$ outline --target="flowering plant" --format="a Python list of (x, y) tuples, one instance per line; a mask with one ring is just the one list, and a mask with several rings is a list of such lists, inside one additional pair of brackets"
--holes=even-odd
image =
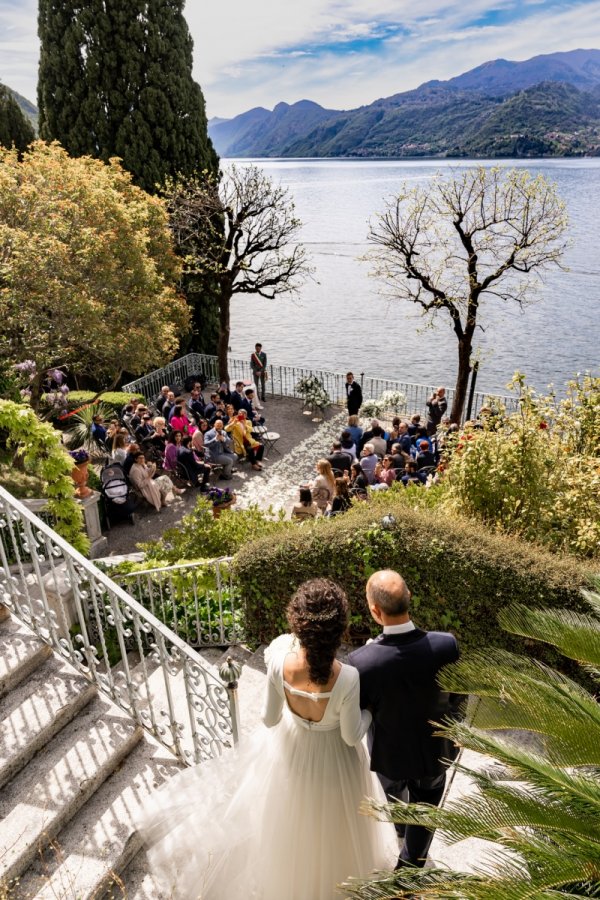
[(211, 500), (213, 506), (222, 506), (233, 502), (235, 498), (234, 493), (228, 488), (221, 489), (214, 487), (209, 490), (207, 497)]
[(298, 394), (302, 397), (305, 405), (322, 410), (331, 405), (331, 399), (325, 388), (322, 380), (316, 376), (312, 375), (300, 379), (297, 383), (295, 389)]
[(90, 456), (86, 449), (82, 447), (77, 449), (69, 452), (69, 454), (73, 460), (76, 465), (84, 463), (89, 461)]
[(406, 397), (401, 391), (393, 390), (389, 390), (382, 393), (378, 399), (370, 398), (364, 401), (360, 411), (363, 416), (369, 418), (382, 416), (387, 411), (391, 411), (397, 414), (406, 412)]

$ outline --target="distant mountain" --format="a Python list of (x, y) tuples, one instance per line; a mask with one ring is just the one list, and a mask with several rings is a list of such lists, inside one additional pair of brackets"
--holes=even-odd
[(272, 112), (259, 107), (232, 119), (209, 122), (209, 132), (218, 152), (224, 156), (349, 157), (480, 156), (595, 155), (600, 152), (600, 50), (579, 50), (535, 57), (524, 62), (492, 61), (447, 81), (428, 81), (417, 89), (380, 99), (369, 105), (348, 111), (328, 110), (307, 100), (291, 105), (279, 103)]
[(7, 86), (8, 89), (15, 98), (25, 116), (30, 119), (37, 134), (38, 126), (38, 122), (39, 114), (36, 106), (13, 89)]

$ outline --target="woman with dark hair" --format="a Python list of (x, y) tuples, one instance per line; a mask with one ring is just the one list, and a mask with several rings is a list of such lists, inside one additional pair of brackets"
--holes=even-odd
[(173, 472), (177, 469), (178, 453), (179, 447), (182, 445), (183, 433), (177, 429), (171, 432), (168, 438), (164, 458), (163, 469), (168, 472)]
[(314, 519), (317, 515), (319, 510), (316, 504), (313, 500), (311, 489), (305, 486), (299, 488), (299, 502), (294, 505), (291, 512), (291, 518), (302, 521), (309, 519)]
[(365, 877), (377, 869), (394, 867), (398, 851), (394, 825), (360, 814), (359, 807), (365, 796), (383, 802), (383, 791), (375, 774), (370, 772), (367, 756), (361, 741), (371, 722), (371, 712), (360, 710), (359, 672), (335, 658), (348, 624), (348, 602), (342, 589), (330, 580), (321, 578), (302, 583), (288, 604), (287, 617), (291, 632), (274, 640), (264, 655), (268, 664), (266, 697), (261, 718), (269, 730), (256, 733), (232, 760), (230, 755), (179, 773), (159, 792), (145, 816), (142, 831), (151, 867), (175, 898), (214, 900), (334, 900), (340, 896), (335, 886), (351, 877)]
[(329, 515), (332, 516), (348, 510), (351, 505), (351, 499), (348, 486), (348, 481), (342, 477), (337, 477), (335, 480), (335, 494), (332, 503)]
[(362, 500), (367, 498), (369, 483), (366, 475), (363, 470), (360, 462), (357, 461), (352, 464), (349, 481), (349, 492), (351, 496), (355, 496)]

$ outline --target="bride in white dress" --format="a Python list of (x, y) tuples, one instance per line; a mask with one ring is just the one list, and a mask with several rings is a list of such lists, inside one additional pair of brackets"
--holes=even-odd
[(265, 654), (268, 665), (266, 697), (262, 717), (264, 725), (236, 754), (181, 772), (154, 796), (140, 827), (152, 869), (175, 899), (189, 900), (341, 900), (335, 886), (353, 876), (366, 876), (378, 869), (393, 868), (398, 852), (394, 826), (361, 814), (358, 809), (365, 796), (385, 800), (378, 780), (370, 770), (362, 741), (372, 717), (359, 707), (359, 678), (357, 670), (334, 659), (347, 625), (347, 602), (343, 591), (330, 580), (316, 579), (301, 585), (288, 606), (288, 619), (292, 632), (274, 640)]

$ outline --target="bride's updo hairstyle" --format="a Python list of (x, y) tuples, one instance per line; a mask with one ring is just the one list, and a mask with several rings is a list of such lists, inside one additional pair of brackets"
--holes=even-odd
[(336, 652), (339, 647), (348, 622), (348, 604), (345, 592), (331, 580), (323, 578), (316, 578), (303, 583), (294, 594), (287, 607), (287, 619), (291, 629), (305, 651), (311, 683), (326, 684), (331, 676), (332, 667)]

